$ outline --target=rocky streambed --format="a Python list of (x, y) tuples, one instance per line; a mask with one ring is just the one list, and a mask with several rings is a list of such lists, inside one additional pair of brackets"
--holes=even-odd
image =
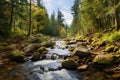
[[(22, 59), (26, 60), (26, 62), (19, 64), (13, 62), (6, 65), (0, 67), (0, 80), (119, 80), (119, 73), (120, 69), (119, 62), (119, 56), (114, 56), (110, 54), (101, 54), (90, 52), (92, 51), (92, 47), (84, 42), (80, 41), (78, 42), (70, 41), (69, 43), (65, 43), (65, 41), (55, 41), (55, 45), (51, 47), (51, 45), (47, 45), (46, 47), (46, 43), (42, 43), (41, 46), (37, 44), (31, 44), (23, 48), (26, 57), (15, 55), (17, 56), (12, 56), (10, 59), (14, 61), (22, 62), (22, 61), (18, 59)], [(15, 49), (15, 52), (19, 52), (18, 50), (16, 51)], [(49, 48), (44, 48), (47, 47)], [(14, 52), (13, 53), (14, 55)]]
[[(56, 41), (56, 45), (52, 48), (47, 48), (47, 52), (48, 51), (45, 55), (45, 58), (41, 60), (39, 59), (36, 60), (36, 59), (37, 58), (33, 59), (34, 55), (29, 56), (30, 59), (26, 62), (21, 64), (12, 63), (1, 67), (0, 70), (1, 75), (0, 76), (0, 80), (78, 80), (77, 75), (77, 71), (73, 70), (68, 70), (64, 68), (63, 68), (61, 64), (64, 59), (70, 57), (71, 53), (68, 49), (66, 49), (64, 45), (63, 46), (62, 41)], [(28, 50), (27, 55), (29, 51), (30, 50)], [(40, 55), (39, 58), (41, 58)], [(26, 49), (27, 51), (27, 48)]]

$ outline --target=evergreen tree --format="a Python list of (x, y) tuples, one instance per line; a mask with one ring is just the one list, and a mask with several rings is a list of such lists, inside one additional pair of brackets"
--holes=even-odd
[(60, 10), (58, 9), (57, 21), (58, 25), (59, 26), (65, 27), (64, 26), (64, 17), (63, 19), (64, 16)]
[(9, 19), (10, 15), (10, 4), (9, 6), (10, 2), (5, 0), (1, 0), (0, 3), (0, 36), (3, 37), (8, 37), (10, 35), (11, 31), (11, 26), (9, 26), (9, 25), (10, 19), (9, 21), (10, 17)]
[(75, 0), (74, 2), (74, 6), (73, 4), (71, 11), (72, 9), (73, 20), (71, 28), (71, 34), (73, 35), (78, 33), (80, 25), (79, 22), (80, 24), (80, 16), (79, 12), (80, 0)]

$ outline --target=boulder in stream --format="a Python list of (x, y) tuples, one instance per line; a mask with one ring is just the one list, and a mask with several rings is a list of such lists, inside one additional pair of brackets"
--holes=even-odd
[(40, 60), (40, 53), (38, 52), (34, 52), (33, 54), (32, 61), (35, 61)]
[(62, 63), (62, 67), (68, 69), (75, 69), (80, 65), (78, 63), (71, 59), (67, 59), (69, 60), (64, 60)]
[(86, 57), (90, 54), (89, 49), (82, 47), (78, 47), (73, 51), (73, 55), (75, 55), (81, 57)]

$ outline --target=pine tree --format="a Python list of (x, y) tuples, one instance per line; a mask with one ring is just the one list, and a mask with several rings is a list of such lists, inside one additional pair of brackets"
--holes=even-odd
[(64, 17), (63, 19), (64, 16), (60, 10), (58, 9), (57, 21), (58, 25), (59, 26), (65, 27), (64, 26)]

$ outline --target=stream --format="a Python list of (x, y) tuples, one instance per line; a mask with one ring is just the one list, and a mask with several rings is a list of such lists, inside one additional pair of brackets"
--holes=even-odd
[[(77, 79), (77, 71), (72, 70), (68, 70), (61, 67), (61, 63), (64, 59), (65, 57), (69, 57), (71, 54), (66, 47), (66, 45), (63, 45), (63, 41), (56, 41), (56, 44), (53, 49), (49, 48), (48, 49), (48, 54), (46, 54), (46, 59), (37, 61), (35, 62), (29, 61), (23, 64), (17, 64), (13, 63), (0, 68), (0, 80), (79, 80), (81, 79)], [(76, 46), (74, 45), (68, 45), (71, 46)]]

